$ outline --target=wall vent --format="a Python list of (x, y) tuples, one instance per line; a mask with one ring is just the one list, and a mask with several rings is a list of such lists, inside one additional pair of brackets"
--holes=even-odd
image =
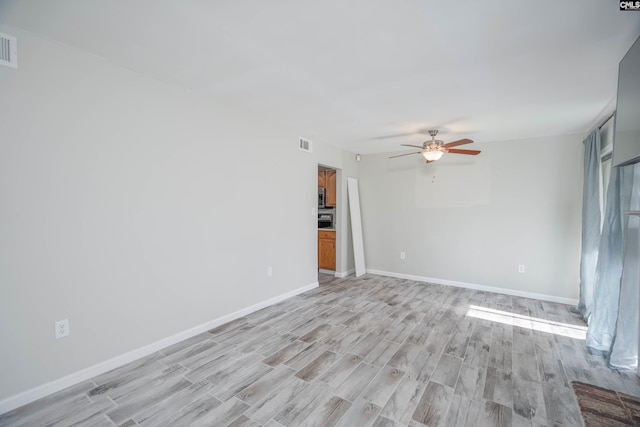
[(7, 66), (13, 68), (17, 68), (17, 41), (16, 37), (4, 33), (0, 33), (0, 65)]
[(311, 152), (312, 152), (312, 141), (301, 137), (299, 139), (299, 149), (304, 151)]

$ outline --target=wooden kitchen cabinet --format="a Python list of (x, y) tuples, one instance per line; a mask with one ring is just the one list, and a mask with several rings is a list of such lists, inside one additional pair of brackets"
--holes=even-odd
[(318, 269), (335, 270), (336, 266), (335, 231), (330, 231), (318, 230)]
[(323, 169), (322, 171), (318, 171), (318, 188), (326, 188), (326, 173)]
[(328, 207), (336, 207), (336, 189), (337, 179), (336, 181), (337, 174), (335, 170), (325, 170), (326, 198), (325, 205)]

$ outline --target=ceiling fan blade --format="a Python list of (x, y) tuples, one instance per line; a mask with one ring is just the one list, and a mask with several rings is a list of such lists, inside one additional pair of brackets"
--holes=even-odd
[(469, 139), (459, 139), (461, 140), (454, 141), (444, 144), (444, 147), (448, 147), (446, 148), (453, 147), (468, 144), (473, 143), (473, 140)]
[(393, 158), (409, 155), (415, 154), (419, 154), (422, 152), (414, 152), (410, 153), (407, 153), (394, 156), (389, 157), (390, 159)]
[(424, 148), (423, 146), (419, 146), (407, 144), (399, 144), (402, 146), (412, 147), (421, 149), (425, 149)]
[(478, 150), (474, 150), (458, 149), (448, 149), (447, 152), (450, 153), (459, 154), (476, 155), (480, 153), (482, 151)]

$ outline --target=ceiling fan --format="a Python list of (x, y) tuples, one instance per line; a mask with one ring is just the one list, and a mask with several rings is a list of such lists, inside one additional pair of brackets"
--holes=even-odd
[(404, 146), (419, 148), (421, 151), (397, 155), (388, 158), (392, 158), (415, 154), (422, 154), (428, 163), (436, 161), (440, 159), (444, 153), (475, 155), (479, 154), (482, 151), (478, 150), (456, 149), (452, 147), (473, 143), (473, 140), (467, 139), (462, 139), (450, 142), (445, 144), (443, 141), (434, 139), (438, 132), (438, 130), (429, 130), (429, 134), (433, 139), (430, 141), (425, 141), (422, 146), (406, 144), (400, 144)]

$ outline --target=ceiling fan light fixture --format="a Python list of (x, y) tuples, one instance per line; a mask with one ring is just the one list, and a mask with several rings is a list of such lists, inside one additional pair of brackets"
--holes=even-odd
[(462, 139), (446, 143), (440, 140), (436, 140), (435, 137), (438, 132), (436, 129), (428, 131), (431, 137), (431, 141), (424, 141), (421, 146), (410, 144), (402, 144), (400, 145), (421, 149), (419, 151), (401, 154), (389, 157), (390, 158), (400, 157), (410, 155), (421, 154), (426, 159), (427, 163), (433, 162), (438, 160), (446, 153), (458, 154), (475, 155), (479, 154), (481, 150), (471, 150), (452, 148), (462, 145), (470, 144), (474, 141), (470, 139)]
[(439, 150), (434, 150), (432, 151), (424, 151), (422, 154), (427, 161), (435, 161), (439, 160), (442, 156), (443, 152)]

